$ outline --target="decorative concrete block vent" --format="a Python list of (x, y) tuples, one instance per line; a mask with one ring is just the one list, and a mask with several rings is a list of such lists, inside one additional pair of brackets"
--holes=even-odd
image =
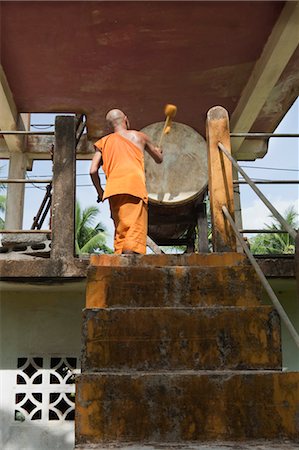
[(12, 252), (44, 256), (48, 256), (50, 252), (51, 248), (51, 242), (50, 235), (46, 233), (29, 233), (31, 234), (23, 233), (11, 233), (7, 234), (2, 234), (0, 244), (0, 253), (10, 253)]
[(15, 404), (14, 418), (15, 422), (24, 423), (31, 421), (39, 421), (46, 424), (50, 421), (74, 421), (74, 410), (75, 392), (74, 377), (79, 371), (77, 367), (78, 362), (76, 357), (41, 357), (37, 356), (35, 357), (20, 357), (17, 364), (18, 368), (16, 377), (14, 405)]

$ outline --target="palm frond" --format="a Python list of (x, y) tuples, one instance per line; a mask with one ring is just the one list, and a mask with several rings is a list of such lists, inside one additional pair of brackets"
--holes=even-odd
[(90, 253), (98, 250), (106, 253), (110, 253), (111, 251), (106, 245), (106, 240), (105, 227), (99, 222), (94, 225), (96, 219), (99, 212), (97, 207), (93, 206), (88, 207), (82, 210), (81, 206), (78, 201), (76, 204), (76, 253), (79, 254), (86, 253)]
[[(250, 238), (251, 249), (253, 253), (260, 254), (277, 254), (294, 253), (295, 246), (294, 239), (287, 233), (282, 233), (284, 234), (274, 232), (273, 234), (262, 234), (258, 235), (251, 239)], [(298, 215), (296, 212), (295, 208), (292, 204), (284, 212), (283, 216), (286, 221), (292, 228), (297, 229), (298, 227), (298, 221), (297, 219)], [(270, 230), (278, 231), (282, 231), (284, 229), (278, 220), (272, 215), (273, 221), (270, 225), (265, 224), (266, 228)]]
[(0, 212), (4, 212), (5, 211), (6, 203), (6, 196), (1, 194), (0, 197)]
[(102, 233), (100, 233), (90, 238), (84, 245), (80, 250), (80, 253), (90, 253), (100, 248), (105, 242), (105, 235)]

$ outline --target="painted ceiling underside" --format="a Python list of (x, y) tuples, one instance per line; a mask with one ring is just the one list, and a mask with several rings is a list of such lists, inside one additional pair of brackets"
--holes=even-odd
[[(116, 107), (125, 110), (133, 127), (139, 129), (151, 123), (163, 120), (163, 111), (165, 103), (175, 103), (178, 107), (177, 120), (196, 128), (201, 134), (205, 134), (205, 120), (207, 110), (217, 104), (224, 106), (232, 114), (251, 73), (281, 12), (285, 2), (117, 2), (1, 2), (1, 61), (19, 112), (83, 112), (87, 114), (89, 134), (93, 137), (104, 134), (104, 117), (107, 110)], [(293, 56), (255, 123), (252, 129), (258, 131), (272, 131), (280, 120), (294, 99), (294, 81), (299, 55), (298, 51)], [(286, 87), (282, 93), (281, 84)], [(292, 83), (287, 83), (292, 76)]]

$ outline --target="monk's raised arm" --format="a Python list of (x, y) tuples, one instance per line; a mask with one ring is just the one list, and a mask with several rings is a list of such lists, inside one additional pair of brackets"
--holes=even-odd
[(155, 162), (159, 164), (163, 162), (163, 157), (162, 150), (160, 147), (156, 146), (152, 143), (150, 139), (146, 134), (142, 133), (143, 138), (145, 143), (145, 151), (147, 151), (151, 157), (155, 160)]
[(95, 148), (95, 153), (92, 160), (90, 170), (90, 176), (98, 195), (97, 201), (98, 203), (102, 201), (104, 192), (101, 186), (100, 178), (98, 173), (99, 169), (102, 164), (102, 155), (98, 148), (96, 146)]

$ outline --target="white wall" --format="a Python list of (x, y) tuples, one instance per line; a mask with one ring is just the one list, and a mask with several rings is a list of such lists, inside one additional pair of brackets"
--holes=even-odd
[[(61, 370), (65, 364), (61, 357), (70, 357), (77, 358), (77, 366), (80, 367), (81, 333), (81, 313), (85, 300), (85, 283), (81, 282), (47, 286), (46, 284), (34, 285), (0, 282), (1, 334), (0, 386), (1, 398), (0, 409), (1, 431), (1, 449), (8, 450), (39, 449), (37, 450), (72, 449), (74, 445), (74, 421), (65, 419), (66, 414), (71, 419), (72, 411), (74, 385), (68, 382), (72, 372)], [(19, 411), (16, 416), (20, 420), (15, 420), (15, 410)], [(18, 361), (24, 365), (17, 369)], [(64, 362), (74, 364), (73, 359)], [(28, 372), (29, 364), (33, 370)], [(36, 363), (32, 358), (39, 358)], [(22, 377), (17, 380), (18, 373)], [(18, 358), (30, 358), (21, 360)]]
[[(299, 333), (299, 299), (297, 293), (296, 280), (293, 278), (282, 278), (278, 279), (267, 279), (289, 317), (298, 333)], [(292, 337), (283, 322), (281, 324), (282, 354), (282, 361), (284, 370), (293, 371), (299, 371), (299, 351)], [(265, 292), (263, 298), (266, 304), (270, 304), (271, 303), (267, 294)]]

